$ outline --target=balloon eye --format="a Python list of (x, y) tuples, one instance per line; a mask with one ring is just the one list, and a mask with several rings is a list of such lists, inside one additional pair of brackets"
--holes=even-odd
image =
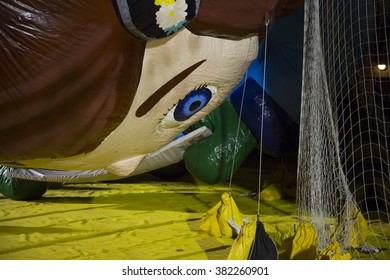
[(181, 100), (177, 104), (177, 105), (170, 109), (163, 119), (161, 119), (161, 126), (164, 128), (170, 128), (178, 126), (182, 122), (187, 120), (206, 106), (212, 98), (217, 91), (216, 87), (203, 85), (191, 91)]
[(194, 90), (189, 93), (184, 99), (180, 100), (174, 109), (173, 116), (176, 121), (184, 121), (188, 119), (207, 105), (216, 89), (210, 86), (205, 86)]

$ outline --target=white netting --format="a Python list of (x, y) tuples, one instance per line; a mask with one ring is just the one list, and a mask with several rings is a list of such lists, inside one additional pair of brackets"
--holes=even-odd
[[(333, 240), (337, 240), (345, 251), (354, 248), (355, 256), (359, 257), (364, 242), (382, 250), (374, 255), (373, 250), (369, 250), (373, 258), (381, 258), (380, 254), (389, 249), (390, 229), (390, 157), (390, 73), (389, 69), (390, 33), (390, 0), (349, 0), (331, 1), (305, 0), (305, 30), (300, 143), (298, 177), (298, 214), (301, 221), (310, 221), (317, 230), (320, 250), (325, 247)], [(364, 224), (359, 218), (359, 211), (367, 221), (369, 233), (363, 229)]]

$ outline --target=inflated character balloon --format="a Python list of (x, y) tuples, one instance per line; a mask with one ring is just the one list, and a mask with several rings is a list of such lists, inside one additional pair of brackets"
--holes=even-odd
[[(259, 0), (234, 1), (230, 0), (59, 0), (47, 1), (25, 0), (2, 0), (0, 4), (0, 52), (1, 56), (0, 77), (0, 158), (3, 193), (9, 194), (4, 189), (11, 188), (15, 178), (62, 181), (120, 178), (131, 175), (155, 151), (171, 143), (175, 136), (216, 108), (238, 83), (252, 60), (256, 57), (258, 46), (258, 36), (264, 29), (264, 22), (284, 13), (288, 13), (297, 1)], [(15, 198), (24, 198), (16, 195), (8, 195)]]
[[(190, 127), (196, 129), (205, 125), (213, 132), (211, 136), (190, 146), (184, 153), (184, 159), (186, 167), (191, 174), (206, 183), (213, 184), (228, 180), (232, 174), (232, 170), (235, 172), (256, 145), (262, 145), (262, 151), (269, 155), (279, 157), (297, 155), (299, 138), (299, 125), (303, 52), (304, 10), (302, 5), (285, 17), (276, 19), (270, 24), (267, 36), (267, 45), (264, 40), (260, 43), (258, 56), (251, 64), (243, 79), (233, 90), (228, 100), (204, 118)], [(265, 48), (267, 51), (265, 60)]]

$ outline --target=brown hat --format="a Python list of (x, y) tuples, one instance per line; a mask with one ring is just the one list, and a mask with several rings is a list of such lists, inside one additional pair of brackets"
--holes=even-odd
[(185, 26), (194, 33), (216, 37), (233, 38), (248, 36), (249, 35), (262, 33), (267, 20), (271, 20), (275, 16), (283, 16), (288, 14), (298, 6), (303, 4), (304, 0), (192, 0), (113, 0), (114, 5), (118, 16), (124, 27), (134, 35), (141, 39), (148, 40), (164, 37), (170, 35)]

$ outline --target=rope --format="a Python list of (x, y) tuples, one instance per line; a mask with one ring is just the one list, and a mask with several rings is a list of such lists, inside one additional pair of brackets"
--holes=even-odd
[(260, 212), (260, 193), (261, 189), (262, 169), (262, 146), (264, 130), (264, 125), (263, 127), (264, 119), (264, 107), (266, 80), (266, 76), (267, 56), (268, 34), (268, 26), (270, 21), (266, 17), (265, 26), (264, 51), (264, 57), (263, 78), (263, 84), (262, 86), (263, 90), (262, 94), (261, 115), (261, 127), (259, 145), (259, 168), (258, 175), (259, 173), (258, 182), (258, 188), (257, 209), (257, 220), (259, 220)]
[(244, 81), (243, 91), (241, 101), (239, 113), (239, 118), (238, 122), (237, 127), (234, 144), (234, 151), (232, 159), (232, 165), (230, 175), (229, 186), (228, 188), (230, 196), (231, 194), (231, 188), (234, 169), (235, 160), (237, 152), (237, 146), (238, 136), (239, 134), (242, 114), (244, 99), (246, 89), (247, 75), (248, 72), (246, 70)]

